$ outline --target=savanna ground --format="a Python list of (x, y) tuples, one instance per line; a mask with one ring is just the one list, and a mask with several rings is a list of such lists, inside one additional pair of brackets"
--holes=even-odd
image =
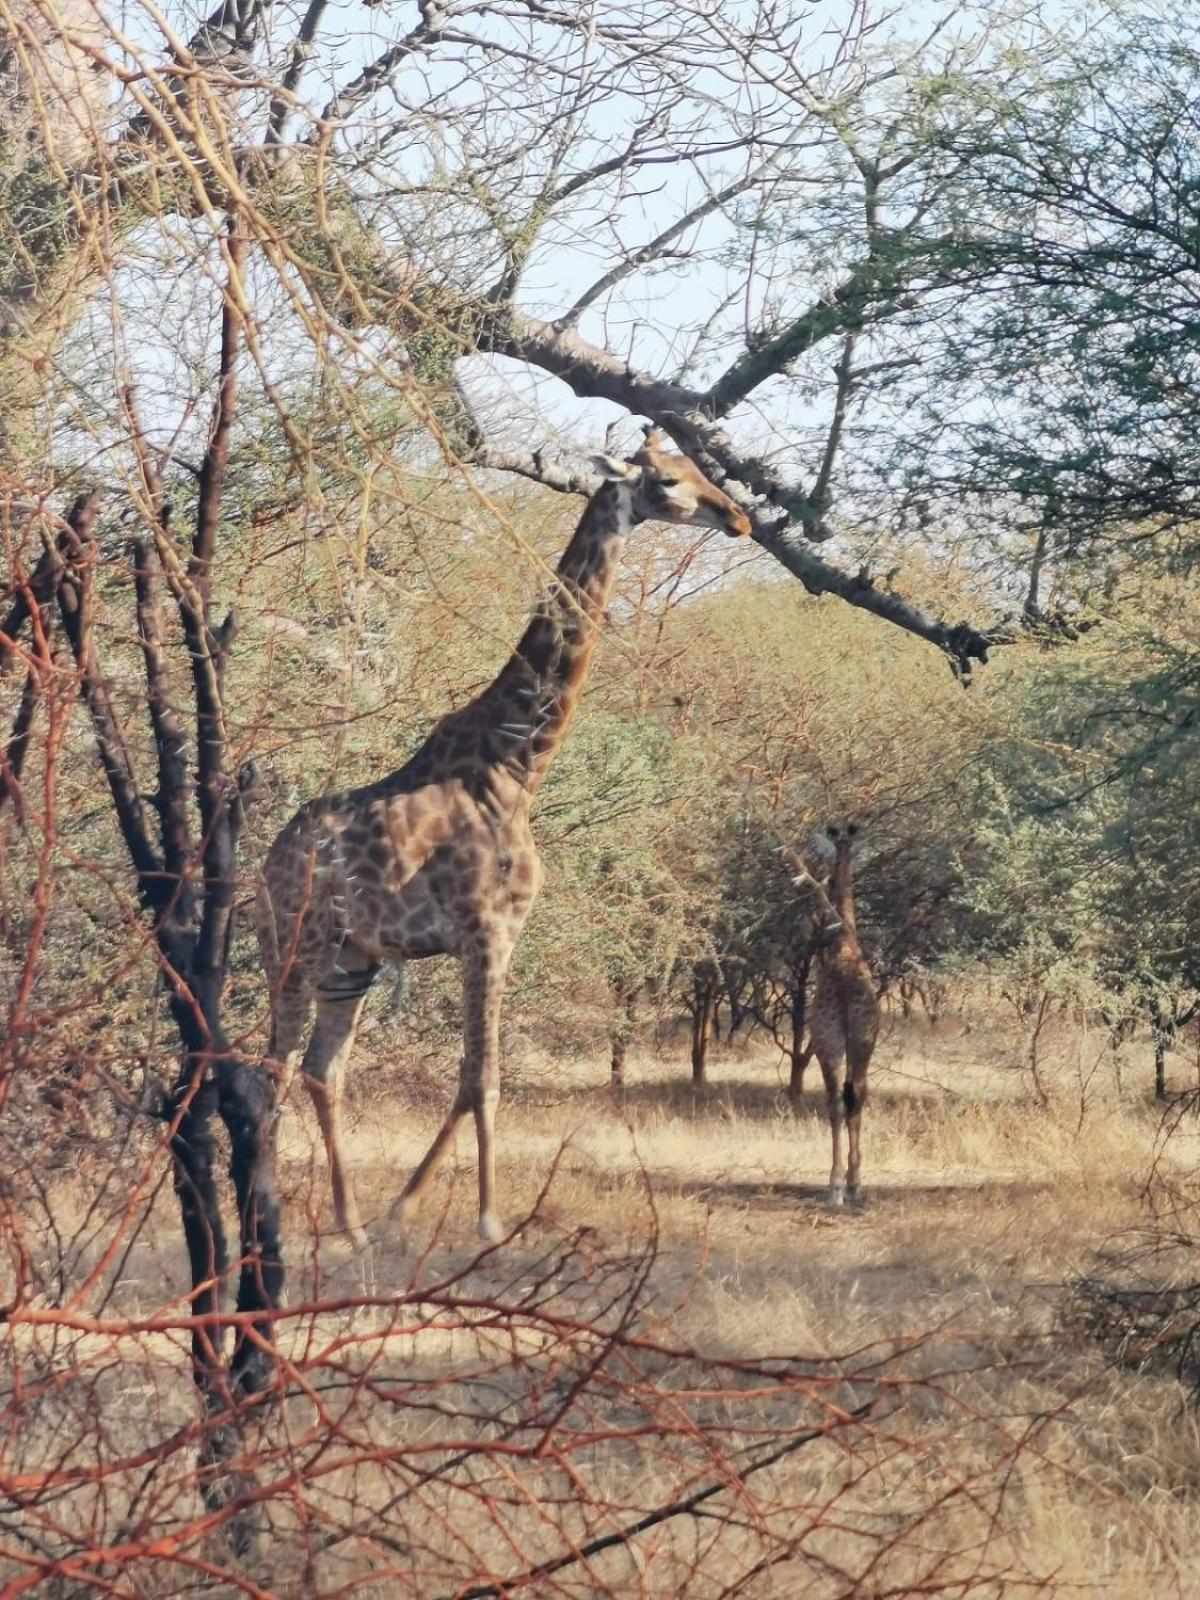
[[(433, 1190), (406, 1251), (388, 1228), (385, 1209), (430, 1136), (452, 1081), (442, 1051), (396, 1069), (388, 1027), (365, 1028), (353, 1081), (351, 1150), (375, 1244), (358, 1258), (332, 1235), (319, 1135), (302, 1095), (285, 1108), (281, 1152), (290, 1258), (289, 1312), (281, 1329), (293, 1397), (251, 1442), (267, 1535), (234, 1567), (218, 1533), (197, 1528), (197, 1500), (183, 1452), (148, 1467), (137, 1451), (193, 1420), (182, 1333), (145, 1327), (182, 1309), (189, 1286), (169, 1190), (151, 1204), (124, 1257), (73, 1260), (77, 1283), (90, 1263), (112, 1282), (97, 1332), (50, 1325), (15, 1332), (27, 1386), (35, 1353), (54, 1374), (55, 1406), (42, 1393), (25, 1463), (80, 1459), (91, 1479), (23, 1523), (50, 1551), (74, 1518), (113, 1553), (144, 1518), (163, 1544), (126, 1565), (90, 1553), (44, 1579), (53, 1593), (489, 1594), (496, 1579), (566, 1557), (564, 1569), (526, 1582), (529, 1594), (1157, 1596), (1197, 1594), (1193, 1555), (1200, 1539), (1200, 1419), (1170, 1374), (1113, 1367), (1076, 1320), (1069, 1286), (1187, 1186), (1197, 1144), (1189, 1113), (1165, 1143), (1140, 1044), (1127, 1050), (1121, 1087), (1102, 1039), (1063, 1029), (1044, 1063), (1053, 1103), (1039, 1106), (999, 1024), (891, 1023), (875, 1060), (865, 1139), (866, 1204), (834, 1214), (823, 1204), (829, 1140), (814, 1066), (802, 1115), (791, 1114), (775, 1054), (760, 1044), (719, 1052), (705, 1089), (685, 1083), (677, 1042), (632, 1052), (623, 1101), (613, 1099), (602, 1058), (552, 1061), (516, 1040), (501, 1118), (501, 1188), (516, 1237), (482, 1257), (473, 1245), (474, 1137), (463, 1131), (458, 1160)], [(612, 1550), (579, 1550), (711, 1484), (717, 1489), (694, 1514), (669, 1515)], [(829, 1428), (760, 1472), (740, 1472), (761, 1450)], [(88, 1195), (79, 1175), (56, 1182), (60, 1200), (83, 1214)], [(553, 1440), (543, 1460), (528, 1448), (531, 1425)], [(1195, 1070), (1181, 1055), (1171, 1061), (1175, 1089)]]

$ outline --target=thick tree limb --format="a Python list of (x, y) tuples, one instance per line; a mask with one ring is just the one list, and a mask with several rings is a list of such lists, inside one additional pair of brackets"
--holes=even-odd
[[(786, 530), (791, 523), (808, 539), (823, 539), (831, 474), (827, 460), (809, 491), (782, 476), (769, 463), (734, 444), (717, 419), (837, 328), (852, 328), (898, 304), (911, 261), (884, 260), (876, 250), (850, 272), (832, 295), (736, 361), (707, 391), (658, 377), (582, 337), (570, 323), (579, 305), (558, 322), (544, 320), (483, 296), (465, 296), (430, 282), (408, 258), (391, 256), (372, 229), (360, 220), (355, 195), (338, 187), (320, 197), (321, 224), (301, 251), (317, 263), (335, 256), (335, 270), (306, 272), (309, 287), (331, 317), (344, 323), (383, 322), (406, 340), (433, 332), (464, 354), (475, 352), (506, 356), (554, 375), (580, 397), (603, 399), (660, 425), (736, 496), (740, 484), (754, 500), (755, 537), (814, 593), (831, 593), (939, 646), (964, 676), (999, 638), (927, 616), (908, 602), (803, 551)], [(191, 42), (196, 64), (242, 59), (258, 38), (269, 0), (226, 0)], [(328, 118), (345, 117), (408, 55), (431, 46), (443, 35), (447, 13), (437, 0), (427, 0), (416, 27), (329, 103)], [(304, 189), (305, 169), (293, 164), (279, 196), (270, 189), (275, 166), (262, 169), (269, 182), (254, 194), (267, 229), (277, 198), (283, 202), (280, 231), (268, 250), (296, 266), (295, 199)], [(572, 489), (584, 480), (521, 451), (477, 448), (478, 460)], [(132, 197), (118, 173), (107, 186), (113, 214), (128, 208)], [(183, 149), (189, 146), (187, 104), (167, 108), (180, 122)], [(700, 207), (698, 215), (739, 191), (737, 182)], [(211, 204), (225, 204), (224, 181), (212, 182)], [(200, 167), (189, 160), (191, 183), (207, 181)], [(673, 233), (669, 228), (646, 251), (650, 258)], [(213, 666), (212, 648), (192, 660)], [(352, 282), (341, 268), (352, 259), (355, 268)], [(216, 503), (202, 488), (202, 504)]]
[(1015, 635), (1006, 626), (984, 633), (965, 620), (954, 624), (930, 616), (897, 594), (877, 587), (865, 573), (850, 575), (817, 557), (811, 550), (774, 529), (754, 528), (753, 537), (804, 584), (812, 595), (831, 594), (933, 644), (948, 656), (955, 674), (965, 681), (969, 680), (975, 663), (987, 664), (989, 649), (1014, 641)]
[(300, 82), (305, 67), (313, 53), (312, 44), (329, 0), (310, 0), (300, 26), (283, 79), (271, 100), (268, 129), (265, 141), (266, 145), (275, 145), (281, 142), (294, 94)]
[(8, 742), (0, 759), (0, 811), (6, 801), (11, 801), (18, 822), (23, 819), (24, 811), (20, 780), (34, 715), (40, 695), (40, 675), (34, 667), (29, 667)]
[[(807, 543), (787, 533), (786, 520), (775, 511), (750, 505), (752, 537), (814, 595), (831, 594), (936, 646), (947, 655), (957, 676), (968, 682), (975, 663), (986, 664), (989, 650), (1015, 637), (1007, 628), (983, 632), (965, 620), (954, 624), (932, 617), (893, 591), (878, 587), (866, 573), (849, 574), (817, 555)], [(548, 460), (542, 452), (488, 445), (459, 385), (458, 419), (467, 414), (465, 441), (471, 460), (484, 468), (517, 473), (560, 492), (590, 494), (599, 480)], [(654, 418), (715, 480), (752, 476), (751, 466), (719, 430), (669, 412)], [(715, 435), (716, 449), (709, 449)]]
[(61, 619), (76, 665), (81, 695), (88, 710), (100, 760), (110, 788), (118, 824), (134, 866), (143, 903), (153, 912), (161, 911), (167, 889), (162, 858), (153, 843), (146, 809), (91, 636), (91, 574), (94, 562), (93, 530), (98, 507), (92, 495), (79, 496), (65, 520), (67, 564), (57, 591)]
[(154, 801), (159, 817), (165, 868), (180, 881), (176, 915), (183, 925), (191, 924), (191, 891), (187, 881), (188, 866), (193, 852), (187, 803), (187, 734), (171, 700), (168, 668), (162, 640), (162, 629), (149, 540), (140, 537), (133, 542), (134, 577), (139, 634), (145, 668), (147, 691), (147, 708), (158, 767), (158, 788)]
[(14, 642), (26, 620), (37, 610), (47, 605), (53, 597), (61, 572), (61, 562), (50, 549), (43, 551), (33, 571), (25, 581), (11, 590), (12, 604), (0, 627), (0, 679), (6, 675), (16, 658)]

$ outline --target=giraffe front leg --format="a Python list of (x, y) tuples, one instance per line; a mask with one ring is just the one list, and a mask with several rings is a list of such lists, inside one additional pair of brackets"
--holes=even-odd
[(868, 1062), (851, 1063), (842, 1092), (842, 1096), (846, 1117), (848, 1141), (847, 1196), (853, 1202), (861, 1201), (860, 1158), (861, 1116), (867, 1099), (867, 1072)]
[(839, 1084), (841, 1058), (826, 1058), (817, 1053), (824, 1080), (832, 1146), (832, 1158), (828, 1196), (830, 1206), (837, 1208), (843, 1206), (845, 1194), (845, 1177), (842, 1155), (843, 1100)]
[(500, 1060), (499, 1027), (501, 1005), (511, 948), (509, 941), (494, 937), (482, 942), (474, 957), (464, 964), (464, 1026), (466, 1049), (464, 1061), (468, 1071), (477, 1136), (479, 1200), (478, 1233), (482, 1241), (496, 1244), (505, 1234), (496, 1209), (495, 1144), (495, 1118), (500, 1095)]
[(472, 1107), (465, 1060), (460, 1063), (459, 1084), (449, 1112), (430, 1146), (414, 1170), (405, 1186), (388, 1211), (389, 1220), (396, 1228), (401, 1246), (406, 1242), (408, 1230), (416, 1204), (444, 1157), (461, 1121)]
[(511, 941), (490, 931), (480, 932), (462, 954), (464, 1003), (463, 1008), (464, 1049), (457, 1092), (449, 1113), (431, 1145), (392, 1208), (390, 1217), (404, 1231), (417, 1201), (445, 1155), (461, 1120), (472, 1111), (476, 1125), (479, 1167), (479, 1237), (492, 1244), (505, 1235), (496, 1210), (494, 1126), (499, 1093), (499, 1025), (500, 1007), (512, 946)]

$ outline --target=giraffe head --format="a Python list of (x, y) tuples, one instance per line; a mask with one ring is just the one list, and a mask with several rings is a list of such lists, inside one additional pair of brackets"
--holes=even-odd
[(828, 837), (832, 843), (835, 860), (849, 860), (854, 850), (854, 843), (859, 831), (857, 824), (851, 822), (843, 827), (831, 824), (826, 830)]
[(627, 463), (606, 455), (594, 456), (594, 463), (607, 480), (626, 483), (631, 491), (632, 522), (655, 521), (717, 528), (734, 538), (749, 535), (752, 526), (744, 511), (726, 494), (709, 481), (688, 457), (666, 449), (662, 433), (649, 430), (642, 446)]

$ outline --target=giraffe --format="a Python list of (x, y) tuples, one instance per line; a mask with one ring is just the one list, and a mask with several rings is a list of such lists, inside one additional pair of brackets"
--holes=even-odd
[[(366, 995), (382, 964), (453, 953), (459, 959), (463, 984), (463, 1052), (455, 1098), (433, 1142), (389, 1211), (400, 1232), (468, 1111), (474, 1115), (478, 1152), (478, 1235), (489, 1243), (504, 1236), (496, 1207), (494, 1122), (500, 1091), (499, 1016), (509, 963), (543, 876), (530, 825), (530, 805), (577, 707), (629, 531), (644, 520), (716, 528), (733, 537), (752, 530), (746, 514), (685, 456), (669, 452), (661, 435), (649, 430), (642, 446), (628, 462), (601, 455), (593, 460), (602, 477), (517, 648), (492, 683), (468, 704), (439, 721), (423, 744), (398, 770), (364, 787), (311, 800), (282, 829), (266, 856), (256, 901), (255, 924), (273, 1012), (269, 1055), (285, 1092), (298, 1066), (316, 1109), (326, 1148), (337, 1224), (358, 1249), (367, 1243), (340, 1135), (342, 1085)], [(314, 1008), (317, 1017), (304, 1055), (300, 1049)]]
[[(840, 931), (825, 932), (816, 954), (817, 971), (810, 1020), (809, 1045), (805, 1061), (815, 1052), (823, 1075), (832, 1137), (832, 1164), (829, 1188), (829, 1203), (841, 1207), (847, 1192), (852, 1201), (860, 1198), (860, 1145), (861, 1115), (867, 1099), (867, 1072), (878, 1034), (880, 1010), (871, 975), (857, 938), (853, 886), (852, 850), (857, 828), (852, 824), (843, 829), (828, 828), (836, 852), (830, 898), (841, 924)], [(849, 1157), (845, 1173), (842, 1164), (842, 1132), (843, 1110), (847, 1126)], [(846, 1069), (844, 1081), (840, 1081), (843, 1064)]]

